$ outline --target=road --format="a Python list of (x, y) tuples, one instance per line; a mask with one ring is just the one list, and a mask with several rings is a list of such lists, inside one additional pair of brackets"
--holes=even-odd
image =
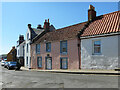
[(2, 79), (0, 79), (0, 86), (2, 82), (3, 83), (2, 86), (4, 88), (118, 88), (118, 76), (112, 76), (108, 75), (110, 76), (104, 75), (87, 75), (73, 74), (55, 73), (45, 72), (29, 71), (22, 71), (8, 70), (5, 68), (0, 66), (0, 73), (1, 71), (0, 75), (2, 75)]

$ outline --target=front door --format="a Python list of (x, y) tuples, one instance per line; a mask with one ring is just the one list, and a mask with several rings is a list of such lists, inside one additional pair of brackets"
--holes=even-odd
[(52, 58), (50, 57), (46, 57), (46, 69), (52, 70), (50, 69), (52, 69)]

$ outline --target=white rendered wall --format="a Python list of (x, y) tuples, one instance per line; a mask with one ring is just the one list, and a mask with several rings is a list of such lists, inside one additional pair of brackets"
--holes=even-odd
[[(81, 41), (81, 68), (84, 69), (113, 69), (118, 68), (118, 36), (110, 36), (106, 37), (101, 37), (97, 38), (83, 39)], [(101, 55), (93, 55), (93, 41), (96, 40), (101, 40)]]
[[(23, 48), (25, 45), (24, 41), (23, 43), (20, 44), (17, 48), (17, 57), (23, 57)], [(24, 54), (25, 54), (25, 53), (24, 52)]]
[[(26, 33), (26, 38), (25, 51), (25, 60), (24, 64), (25, 62), (25, 67), (30, 68), (31, 67), (30, 58), (30, 42), (32, 41), (29, 40), (31, 36), (31, 34), (29, 28), (28, 29)], [(29, 33), (29, 39), (27, 39), (27, 33)], [(27, 62), (27, 56), (28, 58), (28, 65), (26, 64)], [(27, 50), (27, 43), (28, 45), (28, 53)]]

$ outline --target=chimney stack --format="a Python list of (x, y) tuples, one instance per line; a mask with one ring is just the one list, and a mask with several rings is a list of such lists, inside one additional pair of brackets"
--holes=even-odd
[(28, 24), (28, 28), (31, 28), (31, 24)]
[(24, 40), (24, 36), (22, 35), (20, 35), (19, 38), (19, 44), (21, 44)]
[(94, 7), (91, 5), (89, 5), (88, 14), (88, 21), (91, 21), (96, 19), (96, 14), (95, 7)]
[(44, 25), (44, 30), (47, 32), (49, 32), (50, 25), (49, 27), (50, 23), (49, 22), (49, 18), (47, 23), (47, 20), (45, 20)]
[(12, 49), (15, 49), (15, 46), (13, 46)]
[(42, 29), (41, 25), (39, 24), (37, 27), (37, 29)]

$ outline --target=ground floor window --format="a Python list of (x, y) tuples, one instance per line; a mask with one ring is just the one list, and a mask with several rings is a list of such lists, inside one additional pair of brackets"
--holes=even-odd
[(61, 58), (60, 59), (60, 68), (63, 69), (68, 69), (68, 58), (67, 57), (63, 57)]
[(28, 56), (26, 59), (26, 63), (28, 66)]
[(40, 67), (41, 69), (42, 65), (42, 57), (37, 57), (37, 63), (38, 67)]

